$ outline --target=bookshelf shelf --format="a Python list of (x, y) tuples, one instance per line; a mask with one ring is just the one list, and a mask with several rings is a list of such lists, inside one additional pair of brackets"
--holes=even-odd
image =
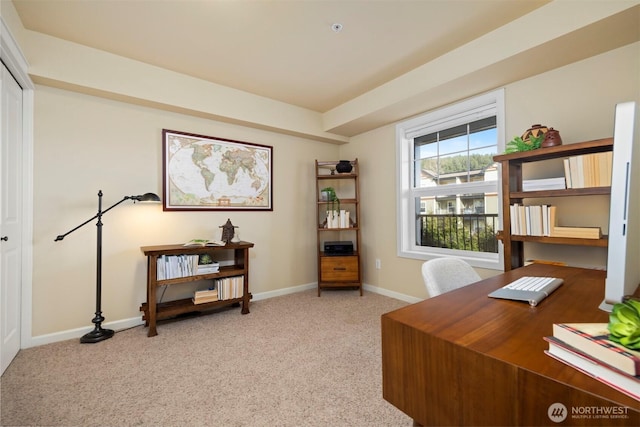
[(613, 147), (613, 138), (604, 138), (585, 142), (581, 142), (538, 149), (530, 151), (498, 155), (494, 156), (494, 160), (501, 162), (507, 161), (513, 164), (539, 161), (592, 153), (611, 151)]
[(608, 243), (608, 238), (605, 236), (599, 239), (568, 238), (559, 237), (537, 236), (513, 235), (511, 237), (511, 241), (528, 242), (533, 242), (553, 244), (575, 245), (580, 246), (607, 247)]
[[(249, 242), (240, 242), (238, 243), (230, 243), (224, 246), (214, 246), (198, 247), (179, 245), (166, 245), (141, 247), (142, 252), (147, 256), (147, 301), (141, 304), (140, 309), (143, 313), (143, 319), (148, 329), (148, 337), (157, 336), (157, 320), (164, 319), (187, 313), (206, 310), (231, 305), (242, 305), (241, 314), (249, 314), (249, 303), (252, 296), (249, 290), (249, 249), (255, 245)], [(242, 295), (238, 298), (234, 298), (196, 304), (190, 299), (182, 299), (159, 303), (157, 301), (157, 287), (162, 286), (193, 282), (199, 280), (210, 280), (238, 276), (243, 276)], [(233, 256), (233, 265), (221, 266), (219, 271), (215, 273), (194, 275), (163, 280), (158, 280), (157, 270), (158, 260), (162, 255), (182, 255), (211, 254), (214, 259), (216, 254), (222, 255), (223, 252), (231, 252)]]
[[(191, 299), (182, 299), (165, 302), (157, 304), (156, 320), (160, 320), (170, 318), (182, 314), (195, 311), (205, 310), (242, 303), (242, 298), (231, 299), (211, 302), (198, 304), (194, 304)], [(142, 307), (146, 309), (144, 311), (148, 310), (148, 304), (143, 302)], [(143, 314), (143, 320), (146, 320), (146, 314)]]
[(552, 190), (528, 191), (517, 191), (511, 192), (510, 196), (512, 200), (516, 199), (533, 198), (563, 197), (572, 196), (602, 195), (610, 195), (611, 187), (607, 186), (608, 187), (578, 188), (574, 189)]
[(195, 281), (202, 280), (208, 280), (212, 279), (236, 276), (244, 275), (245, 273), (244, 269), (233, 266), (224, 266), (220, 267), (220, 271), (216, 273), (201, 274), (183, 277), (161, 280), (156, 281), (157, 286), (170, 285)]
[(499, 237), (504, 245), (504, 271), (524, 266), (524, 242), (531, 242), (580, 246), (601, 247), (608, 247), (608, 240), (606, 236), (599, 239), (573, 238), (524, 235), (517, 235), (511, 234), (511, 215), (510, 208), (514, 203), (521, 204), (524, 199), (605, 195), (610, 195), (611, 187), (595, 187), (549, 190), (527, 191), (522, 190), (523, 181), (522, 170), (523, 165), (527, 163), (612, 151), (613, 147), (613, 138), (606, 138), (596, 140), (538, 149), (530, 151), (498, 155), (493, 159), (501, 163), (502, 183), (503, 230)]

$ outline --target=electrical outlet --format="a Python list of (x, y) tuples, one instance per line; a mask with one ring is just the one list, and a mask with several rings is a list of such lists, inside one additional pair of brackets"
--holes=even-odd
[(375, 268), (379, 270), (380, 268), (381, 270), (381, 261), (380, 259), (376, 259), (375, 262)]

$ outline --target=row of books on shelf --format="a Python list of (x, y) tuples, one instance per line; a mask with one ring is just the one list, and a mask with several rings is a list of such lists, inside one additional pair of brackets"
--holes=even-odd
[(241, 298), (243, 294), (244, 282), (244, 276), (233, 276), (230, 277), (215, 279), (212, 286), (205, 290), (196, 291), (192, 300), (194, 304), (199, 304), (230, 299)]
[(608, 339), (608, 323), (560, 323), (553, 325), (553, 335), (545, 338), (549, 346), (545, 353), (558, 360), (639, 401), (640, 401), (640, 352), (629, 349)]
[(611, 186), (612, 162), (612, 151), (597, 153), (574, 156), (563, 159), (564, 167), (564, 177), (559, 177), (536, 179), (523, 180), (522, 185), (522, 191), (529, 191), (556, 190), (569, 188), (570, 189)]
[(200, 256), (196, 254), (194, 255), (186, 255), (163, 255), (158, 257), (157, 266), (157, 280), (164, 280), (191, 276), (217, 273), (220, 267), (219, 263), (214, 261), (207, 264), (199, 264)]
[(541, 236), (572, 238), (599, 239), (603, 236), (600, 227), (583, 227), (557, 226), (556, 213), (556, 207), (551, 205), (523, 205), (516, 203), (510, 206), (510, 218), (511, 234), (516, 235)]
[(567, 188), (583, 188), (607, 186), (611, 186), (612, 164), (612, 150), (605, 152), (588, 154), (570, 157), (563, 160), (565, 173), (566, 184)]

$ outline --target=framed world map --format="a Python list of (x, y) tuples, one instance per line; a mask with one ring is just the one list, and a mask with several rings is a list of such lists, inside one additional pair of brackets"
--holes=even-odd
[(180, 210), (273, 210), (272, 167), (272, 156), (273, 148), (270, 146), (163, 129), (163, 207), (164, 211)]

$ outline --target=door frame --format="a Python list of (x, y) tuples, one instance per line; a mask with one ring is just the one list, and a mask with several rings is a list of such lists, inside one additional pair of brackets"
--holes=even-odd
[(33, 150), (34, 98), (35, 87), (28, 74), (28, 63), (1, 15), (0, 17), (0, 58), (4, 64), (22, 88), (23, 92), (23, 123), (22, 178), (23, 182), (22, 209), (23, 214), (21, 236), (22, 240), (21, 299), (21, 349), (33, 346), (32, 333), (32, 292), (33, 226)]

